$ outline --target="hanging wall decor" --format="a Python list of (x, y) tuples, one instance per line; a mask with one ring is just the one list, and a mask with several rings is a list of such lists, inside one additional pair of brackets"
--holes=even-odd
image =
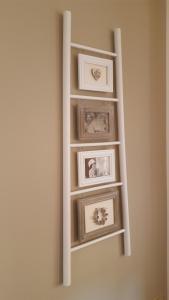
[(78, 137), (80, 141), (100, 141), (113, 139), (113, 136), (115, 132), (114, 108), (114, 107), (110, 106), (98, 105), (94, 104), (85, 106), (87, 105), (81, 103), (79, 104), (78, 105), (77, 113), (78, 127)]
[(104, 150), (77, 152), (78, 162), (78, 181), (79, 187), (80, 187), (99, 184), (103, 183), (112, 182), (116, 180), (115, 171), (115, 152), (114, 148), (109, 150)]
[(121, 226), (121, 220), (119, 202), (119, 194), (117, 191), (112, 193), (107, 193), (86, 198), (78, 199), (78, 214), (79, 238), (81, 242), (84, 242), (95, 239), (101, 236), (103, 236), (118, 230)]
[(70, 286), (71, 282), (71, 255), (75, 252), (107, 239), (118, 235), (123, 237), (124, 243), (124, 255), (131, 256), (128, 199), (127, 178), (125, 144), (123, 94), (122, 62), (121, 43), (121, 29), (115, 29), (113, 37), (114, 51), (108, 51), (71, 42), (71, 14), (68, 10), (64, 14), (63, 25), (63, 286)]
[(79, 89), (83, 90), (96, 91), (109, 92), (113, 92), (113, 61), (111, 60), (82, 54), (78, 54), (78, 67), (79, 85)]

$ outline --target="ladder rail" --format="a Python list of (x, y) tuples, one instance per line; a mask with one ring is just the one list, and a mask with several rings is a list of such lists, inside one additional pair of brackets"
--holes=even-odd
[(125, 137), (124, 116), (123, 91), (123, 86), (122, 65), (122, 61), (121, 40), (121, 30), (122, 29), (118, 28), (114, 30), (114, 32), (115, 50), (117, 54), (116, 61), (116, 77), (117, 99), (118, 97), (119, 101), (117, 104), (118, 121), (119, 139), (121, 143), (119, 148), (120, 164), (120, 172), (121, 180), (123, 183), (123, 185), (121, 189), (122, 193), (122, 199), (123, 219), (123, 225), (125, 230), (124, 235), (124, 253), (126, 256), (130, 256), (131, 254), (130, 231), (129, 220), (128, 196), (127, 179), (126, 157), (125, 144)]
[(70, 253), (71, 247), (71, 207), (70, 196), (71, 184), (70, 180), (71, 176), (70, 169), (70, 77), (71, 55), (71, 45), (70, 47), (71, 39), (71, 11), (65, 11), (63, 18), (63, 113), (63, 172), (63, 230), (63, 286), (70, 286), (71, 282), (71, 251)]

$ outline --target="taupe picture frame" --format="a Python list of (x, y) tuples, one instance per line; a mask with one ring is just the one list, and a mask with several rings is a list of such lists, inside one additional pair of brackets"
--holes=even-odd
[(92, 196), (82, 199), (77, 200), (78, 224), (78, 236), (80, 243), (84, 243), (88, 241), (93, 240), (105, 235), (110, 234), (120, 229), (122, 225), (121, 222), (121, 210), (119, 190), (111, 192)]
[(95, 142), (99, 141), (112, 140), (115, 135), (115, 120), (114, 107), (109, 105), (108, 106), (99, 105), (101, 106), (95, 105), (90, 105), (86, 106), (85, 104), (80, 103), (77, 107), (77, 120), (78, 138), (80, 141)]

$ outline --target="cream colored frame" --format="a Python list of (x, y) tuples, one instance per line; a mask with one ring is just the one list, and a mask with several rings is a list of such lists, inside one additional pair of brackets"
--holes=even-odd
[[(109, 92), (113, 92), (113, 60), (96, 57), (82, 54), (79, 54), (78, 57), (78, 75), (79, 89), (81, 90), (96, 91)], [(97, 84), (91, 83), (92, 84), (85, 82), (85, 64), (93, 64), (98, 66), (99, 67), (105, 67), (106, 69), (106, 75), (107, 81), (104, 85), (96, 83)]]
[[(101, 184), (109, 182), (113, 182), (116, 180), (116, 176), (115, 171), (116, 170), (115, 165), (115, 149), (108, 149), (110, 150), (106, 150), (88, 151), (79, 152), (77, 153), (78, 165), (78, 183), (79, 187), (83, 187), (85, 186)], [(85, 178), (85, 159), (92, 158), (97, 158), (99, 157), (109, 157), (110, 159), (110, 176), (106, 176), (91, 178)]]

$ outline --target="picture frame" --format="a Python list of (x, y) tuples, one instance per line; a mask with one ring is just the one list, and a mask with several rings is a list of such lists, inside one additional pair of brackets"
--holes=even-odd
[(82, 54), (80, 54), (82, 53), (78, 54), (78, 85), (80, 90), (96, 91), (103, 92), (113, 92), (113, 60)]
[(108, 140), (112, 140), (115, 135), (115, 121), (114, 106), (110, 105), (105, 106), (101, 105), (86, 105), (82, 103), (80, 103), (77, 107), (77, 119), (78, 139), (81, 141), (89, 141)]
[(77, 200), (78, 224), (78, 237), (81, 244), (88, 241), (93, 240), (105, 235), (110, 234), (121, 229), (122, 225), (121, 216), (121, 206), (120, 202), (119, 191), (118, 190), (111, 192), (100, 195), (96, 195), (81, 199)]
[(115, 149), (108, 149), (108, 150), (86, 151), (78, 152), (77, 154), (78, 166), (78, 186), (81, 187), (100, 184), (109, 182), (113, 182), (116, 180), (115, 159)]

